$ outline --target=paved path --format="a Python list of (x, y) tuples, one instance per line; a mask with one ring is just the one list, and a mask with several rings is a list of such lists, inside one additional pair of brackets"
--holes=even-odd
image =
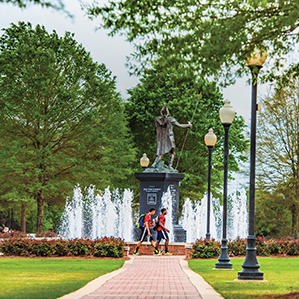
[(93, 281), (83, 288), (78, 291), (62, 297), (65, 299), (73, 299), (77, 298), (88, 299), (164, 299), (214, 299), (222, 298), (213, 288), (204, 281), (202, 277), (190, 270), (187, 263), (183, 257), (173, 256), (141, 256), (129, 261), (125, 263), (125, 267), (109, 274), (100, 277)]

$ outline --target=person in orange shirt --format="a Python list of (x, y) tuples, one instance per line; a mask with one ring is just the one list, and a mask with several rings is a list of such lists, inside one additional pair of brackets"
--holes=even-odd
[(150, 238), (150, 242), (152, 246), (154, 249), (154, 254), (159, 254), (159, 252), (155, 246), (154, 240), (152, 236), (150, 231), (151, 221), (151, 215), (152, 217), (155, 213), (155, 208), (150, 208), (149, 213), (145, 215), (144, 220), (144, 224), (141, 231), (141, 235), (137, 244), (137, 246), (133, 254), (133, 255), (137, 256), (141, 256), (140, 255), (138, 252), (139, 249), (143, 241), (145, 241), (148, 235)]

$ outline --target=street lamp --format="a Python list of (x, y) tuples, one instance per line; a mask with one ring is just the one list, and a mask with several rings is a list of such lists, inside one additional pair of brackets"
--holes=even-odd
[(206, 239), (210, 239), (210, 203), (211, 183), (210, 185), (211, 177), (211, 156), (212, 150), (215, 144), (216, 144), (217, 138), (215, 134), (214, 135), (213, 130), (214, 129), (210, 128), (208, 133), (205, 136), (205, 143), (208, 148), (209, 152), (209, 157), (208, 176), (208, 189), (207, 208), (207, 228)]
[(243, 280), (263, 280), (263, 272), (259, 271), (260, 266), (257, 260), (256, 255), (256, 238), (254, 234), (254, 225), (255, 203), (255, 168), (256, 146), (256, 111), (259, 110), (259, 105), (257, 105), (257, 79), (259, 72), (263, 65), (267, 57), (266, 49), (262, 51), (256, 48), (249, 58), (248, 56), (247, 62), (252, 74), (252, 92), (251, 115), (251, 133), (250, 156), (250, 183), (249, 206), (249, 234), (247, 240), (246, 257), (242, 265), (243, 269), (238, 274), (238, 279)]
[(230, 100), (225, 100), (224, 106), (220, 109), (219, 114), (221, 121), (225, 131), (224, 157), (224, 175), (223, 198), (223, 232), (221, 244), (221, 253), (218, 259), (219, 262), (215, 264), (215, 269), (232, 269), (233, 265), (230, 263), (230, 259), (228, 254), (227, 239), (227, 180), (228, 166), (227, 168), (228, 162), (228, 134), (230, 126), (233, 121), (235, 116), (235, 112), (234, 108), (230, 104)]
[(146, 154), (147, 153), (144, 153), (142, 158), (140, 160), (140, 165), (142, 166), (143, 170), (144, 171), (147, 167), (149, 164), (149, 160)]

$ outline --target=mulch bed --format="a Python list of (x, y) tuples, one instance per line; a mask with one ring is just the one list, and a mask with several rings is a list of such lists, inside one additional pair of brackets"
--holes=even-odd
[(28, 258), (32, 259), (83, 259), (102, 260), (130, 260), (130, 257), (126, 256), (122, 258), (104, 257), (86, 256), (51, 256), (45, 257), (32, 255), (28, 256), (19, 256), (11, 255), (9, 256), (1, 255), (0, 258), (5, 258), (7, 259), (12, 258), (14, 259), (19, 258), (24, 259)]
[(262, 298), (273, 299), (299, 299), (299, 292), (297, 291), (298, 292), (293, 292), (285, 294), (279, 295), (266, 295), (262, 296)]

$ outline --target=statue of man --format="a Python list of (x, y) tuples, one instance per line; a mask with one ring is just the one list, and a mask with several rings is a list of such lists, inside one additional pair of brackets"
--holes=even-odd
[(181, 124), (176, 121), (173, 117), (168, 117), (169, 113), (165, 102), (161, 112), (162, 117), (157, 117), (155, 121), (155, 126), (157, 142), (156, 153), (156, 158), (152, 166), (153, 169), (158, 165), (165, 153), (170, 152), (170, 155), (168, 168), (173, 169), (172, 166), (175, 155), (175, 141), (174, 137), (173, 126), (176, 126), (182, 128), (191, 128), (192, 126), (191, 122), (188, 122), (188, 124)]

